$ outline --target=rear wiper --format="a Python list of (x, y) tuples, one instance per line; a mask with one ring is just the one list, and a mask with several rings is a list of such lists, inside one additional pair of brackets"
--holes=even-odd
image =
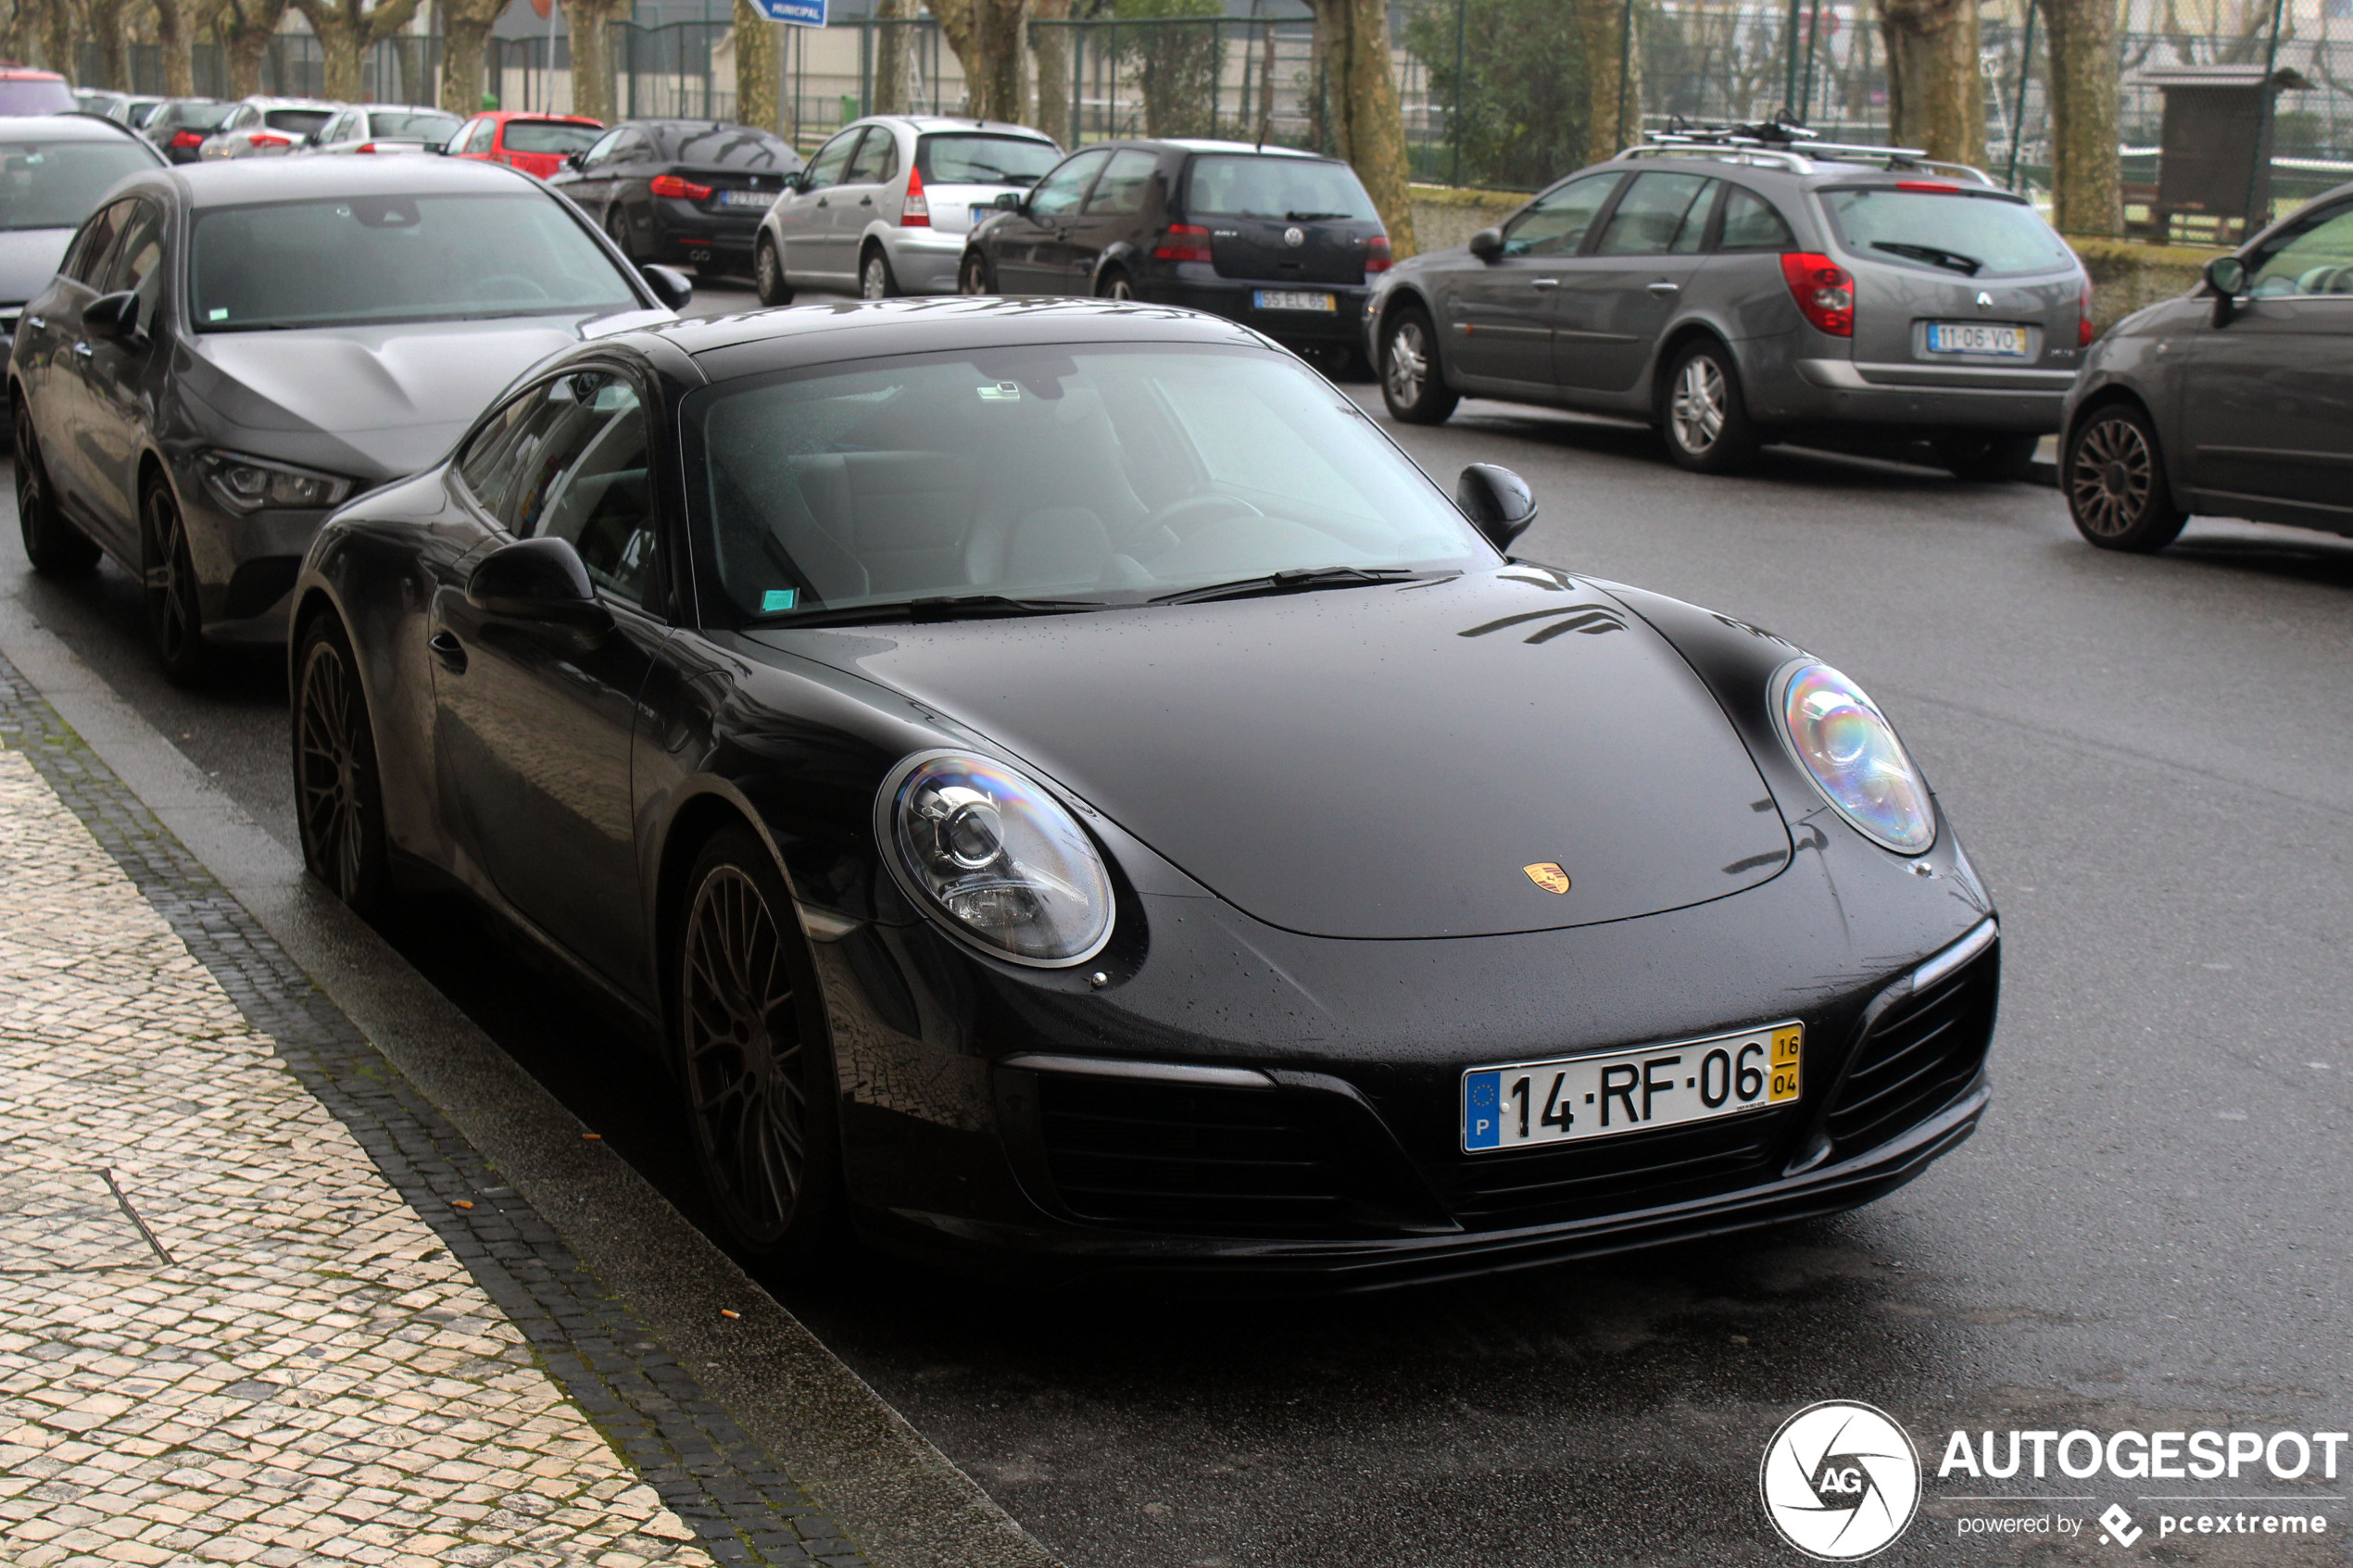
[(1983, 264), (1980, 260), (1963, 254), (1930, 245), (1888, 242), (1872, 242), (1872, 248), (1904, 256), (1969, 275), (1977, 273)]
[(1432, 574), (1407, 569), (1366, 569), (1340, 566), (1282, 571), (1158, 596), (1146, 602), (1153, 604), (1180, 604), (1282, 594), (1327, 587), (1343, 587), (1408, 581)]
[(1342, 212), (1290, 211), (1285, 214), (1286, 221), (1336, 220), (1350, 218), (1350, 214)]
[(753, 626), (837, 625), (898, 621), (923, 623), (961, 620), (1072, 612), (1114, 608), (1109, 601), (1090, 599), (1048, 599), (1020, 598), (990, 594), (925, 597), (892, 603), (774, 612), (750, 616), (743, 624)]

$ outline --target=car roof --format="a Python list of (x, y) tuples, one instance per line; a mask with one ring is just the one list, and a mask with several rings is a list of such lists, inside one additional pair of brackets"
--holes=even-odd
[(238, 101), (264, 109), (293, 108), (334, 111), (352, 107), (337, 101), (299, 97), (287, 97), (266, 94), (255, 94)]
[(540, 182), (505, 166), (469, 159), (401, 157), (396, 159), (333, 158), (234, 159), (172, 166), (169, 174), (192, 209), (291, 201), (344, 195), (543, 192)]
[(659, 341), (695, 357), (725, 355), (724, 366), (702, 361), (714, 381), (793, 366), (1000, 345), (1140, 341), (1269, 347), (1260, 333), (1225, 318), (1166, 307), (1090, 299), (1020, 300), (948, 295), (876, 300), (843, 300), (711, 318), (688, 318), (620, 334), (618, 342), (635, 337)]
[(536, 120), (585, 125), (601, 129), (608, 128), (606, 123), (586, 116), (562, 114), (552, 111), (509, 110), (484, 110), (464, 118), (495, 120), (504, 122), (518, 120)]
[(14, 81), (53, 81), (62, 82), (66, 81), (65, 77), (57, 72), (30, 68), (10, 66), (0, 68), (0, 80)]
[(101, 141), (128, 137), (133, 141), (145, 143), (136, 132), (120, 122), (99, 116), (80, 112), (57, 114), (0, 117), (0, 140), (81, 141)]
[(856, 120), (852, 124), (884, 123), (908, 127), (920, 134), (956, 131), (1013, 136), (1051, 143), (1051, 139), (1035, 128), (1013, 122), (939, 115), (871, 115)]
[(366, 103), (345, 107), (371, 113), (394, 113), (443, 115), (455, 119), (467, 118), (435, 107), (386, 103)]

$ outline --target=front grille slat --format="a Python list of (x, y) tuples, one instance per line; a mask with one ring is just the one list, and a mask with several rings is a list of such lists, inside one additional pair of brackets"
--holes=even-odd
[(1977, 1076), (1991, 1043), (1998, 995), (1998, 945), (1974, 958), (1931, 992), (1894, 1003), (1871, 1024), (1824, 1123), (1838, 1160), (1859, 1154), (1901, 1134), (1950, 1104)]
[(1346, 1229), (1351, 1197), (1320, 1132), (1295, 1116), (1290, 1099), (1277, 1091), (1047, 1074), (1039, 1079), (1039, 1125), (1049, 1173), (1064, 1205), (1086, 1220), (1209, 1234), (1315, 1234)]
[(1449, 1208), (1465, 1225), (1477, 1229), (1505, 1228), (1568, 1220), (1679, 1200), (1768, 1180), (1783, 1115), (1769, 1113), (1728, 1123), (1704, 1123), (1585, 1143), (1483, 1157), (1463, 1157), (1445, 1173), (1443, 1195)]

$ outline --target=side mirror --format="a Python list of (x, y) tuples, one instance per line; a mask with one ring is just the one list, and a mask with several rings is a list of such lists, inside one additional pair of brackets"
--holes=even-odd
[(1013, 191), (1005, 191), (998, 194), (993, 199), (993, 206), (1000, 210), (1020, 210), (1025, 199), (1024, 193)]
[(123, 291), (101, 296), (85, 307), (82, 313), (83, 325), (87, 331), (123, 341), (132, 341), (139, 336), (139, 299), (134, 292)]
[(1501, 229), (1492, 227), (1477, 231), (1466, 243), (1472, 256), (1483, 262), (1493, 262), (1503, 255), (1504, 238)]
[(1457, 506), (1496, 549), (1508, 552), (1509, 546), (1535, 521), (1538, 507), (1529, 487), (1519, 476), (1506, 469), (1491, 464), (1473, 464), (1462, 470), (1455, 496)]
[(575, 172), (582, 170), (585, 167), (585, 150), (576, 150), (565, 154), (562, 160), (564, 167)]
[(467, 582), (466, 597), (472, 606), (490, 614), (598, 631), (610, 625), (610, 614), (598, 603), (584, 564), (570, 542), (555, 536), (522, 540), (497, 549), (481, 562)]
[(2246, 264), (2237, 256), (2223, 256), (2208, 261), (2203, 270), (2204, 280), (2215, 294), (2214, 325), (2220, 327), (2227, 324), (2232, 317), (2235, 301), (2244, 295), (2247, 280)]
[(648, 284), (665, 307), (673, 310), (683, 309), (693, 298), (693, 285), (684, 274), (667, 266), (648, 263), (640, 266), (639, 270)]

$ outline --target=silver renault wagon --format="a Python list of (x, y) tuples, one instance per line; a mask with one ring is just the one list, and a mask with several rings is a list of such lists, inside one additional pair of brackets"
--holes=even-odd
[(1466, 245), (1403, 260), (1380, 278), (1366, 308), (1366, 340), (1391, 414), (1413, 422), (1441, 422), (1469, 395), (1642, 418), (1661, 428), (1673, 460), (1698, 472), (1732, 471), (1766, 442), (1862, 432), (1928, 440), (1956, 476), (1992, 481), (2021, 477), (2040, 436), (2058, 430), (2063, 401), (2092, 336), (2090, 281), (2071, 251), (2030, 205), (1971, 167), (1931, 161), (1916, 150), (1830, 144), (1796, 128), (1773, 124), (1665, 134), (1562, 181)]

